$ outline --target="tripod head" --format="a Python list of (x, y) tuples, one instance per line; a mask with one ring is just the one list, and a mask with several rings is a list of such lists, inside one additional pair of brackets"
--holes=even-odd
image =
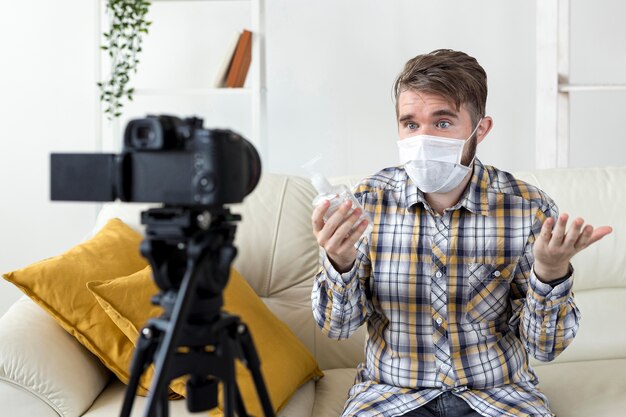
[(146, 237), (141, 246), (141, 253), (151, 264), (155, 283), (162, 291), (152, 299), (153, 304), (162, 306), (167, 317), (171, 316), (173, 306), (185, 274), (189, 272), (190, 264), (195, 264), (194, 271), (195, 290), (192, 314), (217, 315), (222, 307), (222, 293), (228, 281), (231, 264), (237, 252), (233, 244), (236, 226), (234, 222), (241, 221), (241, 216), (230, 212), (229, 208), (205, 209), (182, 207), (166, 207), (147, 210), (142, 213), (141, 223), (146, 225)]
[(190, 207), (165, 207), (142, 211), (142, 223), (146, 225), (146, 238), (141, 245), (141, 252), (151, 264), (155, 282), (161, 291), (152, 300), (153, 304), (163, 306), (164, 312), (159, 318), (151, 319), (141, 333), (131, 368), (131, 375), (121, 415), (129, 417), (140, 376), (153, 361), (156, 369), (150, 390), (145, 417), (167, 417), (167, 388), (169, 381), (180, 376), (189, 375), (186, 386), (188, 410), (194, 412), (207, 410), (217, 406), (218, 382), (224, 385), (224, 415), (230, 417), (235, 409), (240, 417), (247, 416), (235, 379), (235, 359), (241, 359), (251, 371), (266, 417), (274, 415), (260, 370), (260, 362), (247, 328), (238, 318), (222, 311), (224, 289), (227, 283), (232, 262), (237, 252), (233, 244), (236, 224), (242, 217), (231, 213), (228, 208), (208, 209)]

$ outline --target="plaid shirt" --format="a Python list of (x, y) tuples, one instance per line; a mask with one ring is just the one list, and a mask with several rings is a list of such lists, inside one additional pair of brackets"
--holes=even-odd
[(388, 168), (364, 180), (354, 193), (373, 220), (374, 228), (370, 238), (357, 243), (357, 259), (351, 271), (339, 274), (322, 252), (322, 271), (316, 276), (312, 294), (313, 313), (317, 323), (330, 338), (341, 339), (349, 338), (362, 323), (367, 323), (368, 336), (365, 348), (365, 362), (358, 367), (355, 384), (349, 392), (343, 416), (398, 416), (417, 408), (449, 389), (484, 416), (553, 416), (546, 397), (536, 387), (538, 380), (528, 361), (529, 354), (542, 361), (551, 361), (572, 341), (578, 328), (580, 313), (574, 303), (571, 277), (555, 286), (539, 282), (533, 271), (533, 244), (545, 219), (559, 216), (554, 202), (538, 188), (516, 179), (510, 174), (476, 161), (471, 181), (458, 203), (440, 215), (434, 212), (402, 168)]

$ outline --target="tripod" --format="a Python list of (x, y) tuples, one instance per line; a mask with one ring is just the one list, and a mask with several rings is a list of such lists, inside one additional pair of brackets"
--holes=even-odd
[(168, 399), (168, 382), (182, 375), (189, 375), (186, 385), (187, 408), (191, 412), (208, 410), (218, 406), (218, 387), (220, 380), (223, 385), (223, 412), (225, 417), (233, 417), (235, 410), (239, 417), (248, 416), (236, 382), (235, 359), (240, 359), (250, 370), (265, 417), (275, 417), (260, 370), (260, 362), (248, 328), (238, 318), (222, 311), (222, 292), (227, 283), (231, 264), (236, 254), (233, 243), (236, 226), (234, 222), (240, 220), (240, 216), (231, 214), (226, 207), (209, 211), (200, 209), (180, 207), (166, 207), (142, 211), (142, 224), (146, 225), (146, 237), (141, 246), (141, 252), (151, 264), (155, 282), (162, 291), (151, 301), (163, 307), (164, 313), (159, 318), (151, 319), (141, 332), (131, 365), (131, 374), (121, 413), (121, 417), (129, 417), (140, 378), (151, 363), (155, 363), (155, 372), (151, 385), (144, 417), (165, 417), (169, 416)]

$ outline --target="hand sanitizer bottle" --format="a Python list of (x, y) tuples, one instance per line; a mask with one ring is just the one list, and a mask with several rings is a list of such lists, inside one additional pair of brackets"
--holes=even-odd
[(352, 207), (346, 216), (350, 216), (355, 209), (360, 207), (362, 214), (355, 226), (356, 229), (362, 220), (368, 220), (367, 227), (360, 237), (368, 236), (371, 232), (373, 227), (371, 218), (363, 209), (361, 205), (349, 188), (343, 184), (335, 186), (331, 185), (329, 181), (319, 172), (312, 167), (319, 161), (320, 157), (317, 157), (302, 166), (309, 171), (311, 183), (319, 194), (313, 199), (313, 205), (317, 207), (325, 200), (329, 201), (330, 205), (324, 216), (324, 221), (331, 217), (344, 201), (348, 200), (352, 202)]

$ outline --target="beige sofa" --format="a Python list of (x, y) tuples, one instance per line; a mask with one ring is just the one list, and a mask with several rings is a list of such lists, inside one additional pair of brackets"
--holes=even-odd
[[(626, 218), (623, 210), (626, 205), (626, 168), (553, 170), (518, 173), (518, 177), (539, 186), (550, 194), (564, 212), (583, 217), (594, 226), (609, 225), (614, 226), (614, 233), (574, 258), (576, 297), (583, 316), (579, 334), (571, 346), (556, 360), (549, 364), (533, 363), (540, 378), (540, 386), (549, 397), (554, 412), (563, 417), (626, 416)], [(315, 193), (307, 179), (291, 176), (265, 174), (259, 186), (242, 205), (233, 208), (244, 217), (237, 230), (236, 244), (240, 250), (235, 265), (273, 312), (286, 323), (314, 355), (325, 374), (321, 380), (308, 382), (299, 389), (279, 415), (287, 417), (330, 417), (339, 415), (355, 375), (355, 366), (363, 359), (364, 328), (347, 341), (332, 341), (321, 335), (312, 318), (310, 296), (312, 279), (318, 268), (318, 248), (310, 230), (311, 202)], [(101, 364), (29, 299), (22, 298), (0, 320), (0, 415), (13, 417), (82, 416), (94, 417), (119, 415), (124, 389)], [(118, 217), (140, 231), (138, 212), (145, 206), (113, 203), (103, 207), (93, 230), (99, 229), (109, 217)], [(187, 416), (184, 400), (170, 403), (172, 416)], [(142, 415), (145, 402), (141, 397), (135, 404), (133, 415)], [(334, 181), (354, 184), (358, 178), (341, 178)]]

